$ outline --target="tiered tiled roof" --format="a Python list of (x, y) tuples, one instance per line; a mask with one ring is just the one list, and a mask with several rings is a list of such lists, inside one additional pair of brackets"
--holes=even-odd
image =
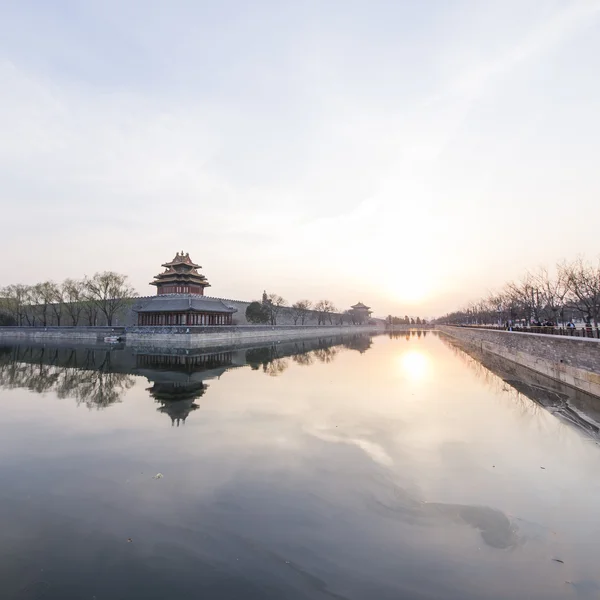
[(237, 312), (237, 309), (228, 306), (219, 300), (208, 299), (204, 297), (192, 294), (171, 294), (173, 295), (158, 296), (152, 297), (150, 302), (136, 310), (141, 313), (148, 312), (203, 312), (208, 313), (212, 312), (221, 313), (232, 313)]
[(203, 288), (210, 287), (209, 283), (204, 275), (201, 274), (196, 270), (202, 267), (191, 260), (188, 253), (184, 254), (183, 252), (177, 253), (173, 260), (162, 265), (166, 270), (162, 273), (156, 275), (154, 281), (149, 284), (160, 288), (164, 286), (171, 285), (194, 285)]
[(360, 302), (355, 305), (351, 306), (352, 309), (359, 310), (369, 310), (370, 308), (370, 307), (365, 305), (361, 302)]

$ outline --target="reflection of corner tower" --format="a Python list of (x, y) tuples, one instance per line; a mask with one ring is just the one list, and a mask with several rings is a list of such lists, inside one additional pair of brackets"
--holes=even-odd
[(207, 385), (201, 382), (191, 382), (182, 384), (177, 382), (154, 382), (153, 386), (147, 389), (147, 390), (154, 399), (161, 404), (157, 411), (170, 416), (173, 425), (185, 424), (186, 419), (192, 411), (196, 410), (200, 407), (193, 401), (202, 396), (206, 389)]

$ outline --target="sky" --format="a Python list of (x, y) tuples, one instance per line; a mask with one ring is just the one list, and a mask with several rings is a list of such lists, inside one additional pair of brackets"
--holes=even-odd
[(260, 1), (133, 0), (9, 0), (0, 6), (0, 253), (0, 286), (77, 277), (109, 269), (127, 274), (140, 296), (155, 293), (149, 282), (178, 251), (189, 252), (212, 284), (209, 295), (242, 300), (258, 299), (264, 288), (290, 301), (329, 299), (341, 310), (360, 300), (372, 307), (376, 317), (388, 314), (434, 316), (456, 309), (534, 268), (582, 255), (599, 256), (600, 121), (600, 0), (371, 0)]

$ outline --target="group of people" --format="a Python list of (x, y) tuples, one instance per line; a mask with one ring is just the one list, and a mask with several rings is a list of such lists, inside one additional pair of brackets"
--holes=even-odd
[(532, 326), (541, 327), (555, 327), (556, 325), (555, 323), (548, 319), (541, 321), (539, 319), (533, 322), (532, 321)]
[(586, 319), (582, 327), (578, 330), (572, 319), (564, 324), (558, 324), (549, 319), (544, 320), (536, 319), (532, 319), (530, 324), (523, 320), (515, 322), (511, 321), (505, 321), (503, 327), (507, 331), (541, 333), (545, 333), (574, 336), (596, 338), (600, 339), (600, 327), (593, 327), (590, 319)]
[[(539, 320), (532, 320), (530, 327), (557, 327), (556, 323), (548, 319), (543, 321)], [(510, 321), (507, 321), (504, 326), (506, 330), (511, 331), (525, 328), (528, 325), (524, 324), (514, 324)], [(571, 320), (564, 326), (568, 329), (574, 329), (577, 327), (575, 325)]]

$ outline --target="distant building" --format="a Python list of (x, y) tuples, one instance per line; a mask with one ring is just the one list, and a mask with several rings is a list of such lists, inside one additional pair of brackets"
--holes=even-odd
[(211, 286), (205, 276), (198, 272), (202, 267), (191, 260), (188, 253), (182, 252), (175, 255), (172, 261), (163, 264), (165, 271), (155, 276), (154, 280), (149, 284), (157, 287), (157, 295), (149, 300), (144, 306), (136, 309), (138, 316), (137, 323), (141, 326), (179, 326), (232, 325), (232, 316), (236, 309), (228, 306), (220, 300), (204, 297), (204, 288)]
[(369, 306), (367, 306), (360, 302), (359, 302), (351, 307), (351, 314), (357, 322), (363, 323), (368, 321), (372, 312)]

